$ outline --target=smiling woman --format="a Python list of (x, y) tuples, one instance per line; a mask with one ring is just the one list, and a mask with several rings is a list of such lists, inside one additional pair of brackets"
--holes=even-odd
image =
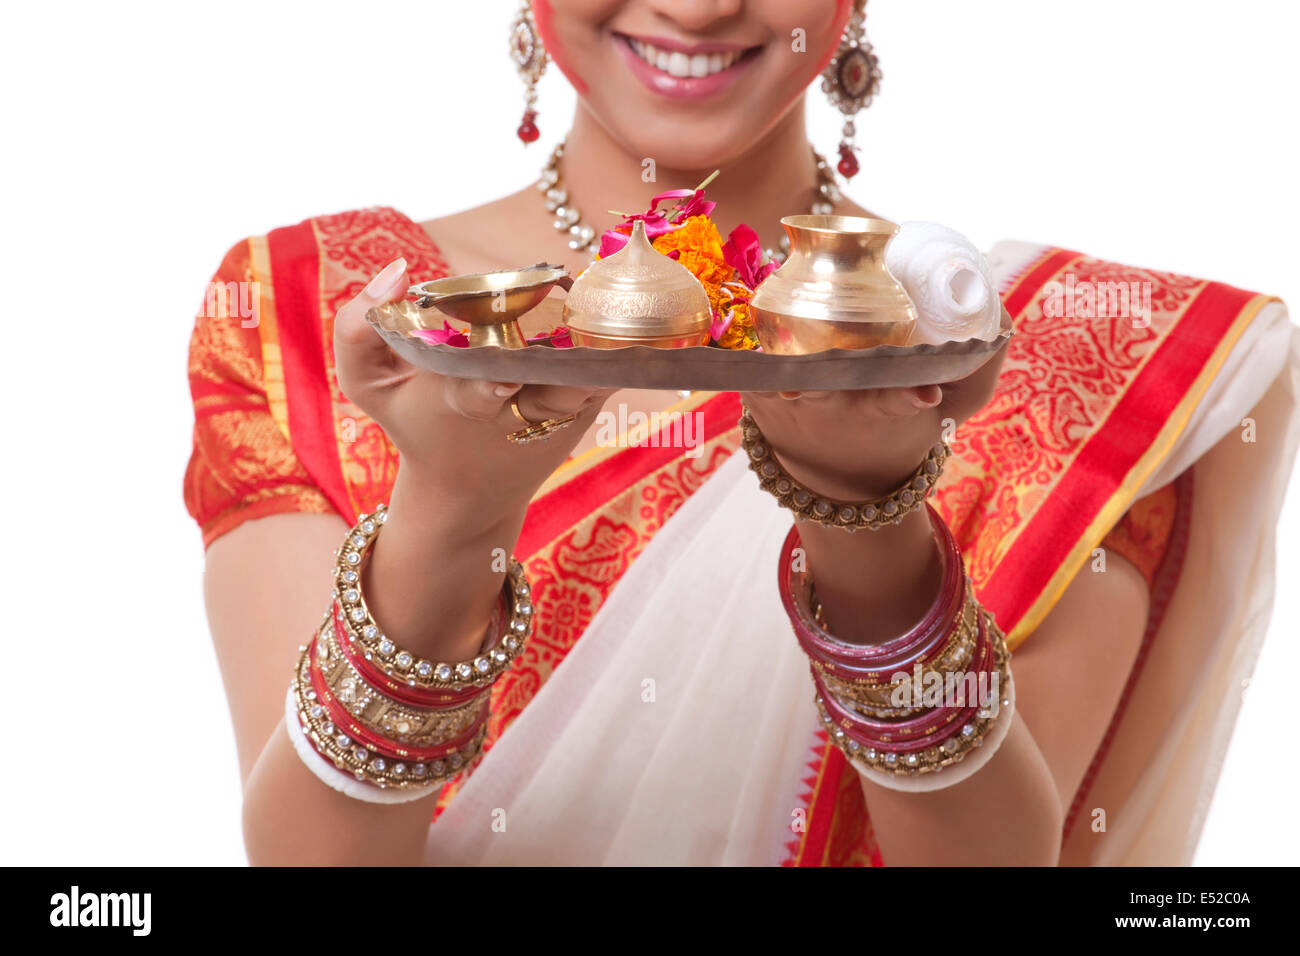
[[(803, 131), (806, 88), (817, 79), (847, 116), (871, 102), (880, 75), (862, 27), (866, 3), (846, 0), (537, 0), (513, 28), (516, 62), (531, 85), (551, 57), (580, 94), (571, 129), (539, 184), (445, 218), (423, 221), (386, 207), (321, 216), (236, 243), (213, 279), (257, 291), (256, 324), (218, 306), (197, 318), (189, 359), (196, 423), (184, 495), (207, 546), (206, 600), (240, 751), (246, 846), (254, 863), (877, 864), (1188, 862), (1237, 707), (1225, 690), (1250, 670), (1272, 585), (1271, 535), (1299, 436), (1300, 343), (1280, 301), (1215, 282), (1117, 264), (1057, 247), (1002, 243), (987, 253), (988, 272), (1016, 329), (1009, 345), (965, 379), (847, 392), (669, 393), (458, 380), (415, 368), (393, 353), (364, 318), (369, 308), (403, 299), (411, 283), (547, 260), (577, 273), (589, 265), (595, 231), (576, 210), (644, 209), (648, 180), (686, 187), (721, 169), (708, 191), (722, 236), (746, 222), (775, 250), (782, 217), (811, 212), (880, 219), (848, 198)], [(901, 695), (913, 665), (1001, 689), (989, 698), (912, 705)], [(1105, 295), (1061, 300), (1058, 291), (1139, 288), (1141, 315)], [(610, 421), (660, 423), (644, 441), (609, 433)], [(840, 151), (842, 175), (857, 173), (851, 118)], [(513, 443), (521, 424), (552, 423), (545, 441)], [(537, 112), (530, 97), (519, 136), (535, 140)], [(1269, 437), (1256, 445), (1237, 433), (1246, 421)]]
[(661, 169), (704, 170), (727, 165), (754, 147), (784, 120), (802, 119), (802, 110), (791, 112), (834, 53), (853, 9), (849, 0), (833, 0), (796, 4), (772, 0), (668, 5), (595, 1), (582, 3), (540, 2), (532, 5), (540, 38), (552, 59), (581, 95), (582, 113), (596, 120), (625, 155), (654, 158)]

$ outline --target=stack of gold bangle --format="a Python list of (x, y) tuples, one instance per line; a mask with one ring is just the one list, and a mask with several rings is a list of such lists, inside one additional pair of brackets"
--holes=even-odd
[[(980, 606), (958, 545), (942, 516), (924, 500), (933, 491), (948, 452), (944, 444), (935, 444), (907, 482), (881, 500), (852, 504), (833, 501), (802, 486), (787, 474), (747, 411), (741, 420), (744, 447), (761, 486), (800, 518), (847, 531), (878, 528), (924, 506), (944, 567), (939, 593), (926, 615), (909, 632), (877, 645), (838, 640), (829, 630), (808, 569), (794, 557), (801, 544), (798, 522), (789, 532), (780, 555), (779, 591), (797, 640), (809, 659), (816, 705), (829, 739), (864, 776), (883, 786), (903, 790), (931, 790), (953, 785), (981, 769), (1009, 733), (1014, 694), (1005, 637), (991, 614)], [(965, 760), (963, 768), (938, 773)]]
[(472, 660), (434, 661), (397, 647), (374, 622), (362, 592), (361, 568), (388, 514), (382, 504), (375, 513), (361, 516), (336, 554), (334, 598), (310, 644), (302, 647), (289, 692), (302, 733), (321, 757), (357, 780), (384, 790), (432, 791), (468, 767), (481, 755), (486, 733), (491, 686), (522, 651), (532, 628), (533, 612), (530, 589), (522, 565), (512, 559), (483, 649)]
[[(822, 662), (813, 660), (812, 665), (820, 674), (828, 690), (852, 709), (868, 717), (893, 718), (908, 716), (924, 708), (901, 703), (899, 697), (903, 694), (911, 695), (912, 688), (924, 685), (934, 675), (946, 682), (969, 671), (978, 638), (978, 615), (980, 610), (967, 577), (965, 598), (959, 622), (942, 650), (932, 659), (914, 666), (912, 670), (892, 675), (889, 681), (845, 680), (839, 678)], [(822, 627), (826, 627), (825, 619), (814, 589), (810, 589), (810, 602), (815, 621)]]

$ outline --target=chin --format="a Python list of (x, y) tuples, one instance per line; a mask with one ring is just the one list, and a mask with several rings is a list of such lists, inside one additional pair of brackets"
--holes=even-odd
[[(661, 112), (595, 114), (602, 125), (635, 156), (653, 158), (658, 168), (700, 170), (706, 173), (729, 164), (752, 149), (793, 104), (782, 104), (761, 108), (756, 105), (729, 108), (719, 113), (701, 109), (683, 117), (683, 111)], [(665, 188), (687, 188), (693, 183), (665, 183), (661, 178), (657, 184)], [(763, 122), (755, 122), (755, 116), (765, 117)]]
[[(628, 131), (619, 135), (643, 156), (653, 158), (657, 167), (668, 170), (699, 170), (705, 173), (727, 165), (753, 146), (752, 131), (747, 131), (743, 138), (738, 134), (720, 134), (715, 124), (696, 133), (679, 129)], [(690, 187), (695, 183), (666, 183), (661, 176), (656, 184), (666, 189)]]

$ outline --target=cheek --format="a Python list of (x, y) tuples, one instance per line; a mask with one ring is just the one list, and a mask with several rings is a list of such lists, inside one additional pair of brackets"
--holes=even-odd
[(804, 52), (780, 58), (781, 65), (777, 68), (783, 75), (782, 85), (796, 86), (801, 90), (820, 75), (835, 53), (852, 12), (852, 0), (824, 0), (820, 3), (793, 5), (786, 0), (764, 0), (754, 8), (755, 14), (763, 17), (770, 26), (777, 43), (794, 44), (795, 29), (803, 32)]
[[(551, 0), (531, 0), (533, 17), (539, 34), (548, 54), (579, 95), (588, 93), (588, 85), (579, 70), (577, 62), (569, 53), (556, 28), (556, 13)], [(571, 12), (565, 10), (565, 15), (571, 19), (589, 22), (599, 22), (596, 10), (576, 9)], [(607, 4), (594, 4), (588, 3), (579, 7), (609, 6)]]
[(826, 67), (838, 47), (839, 42), (852, 11), (852, 0), (837, 0), (829, 35), (830, 39), (825, 43), (823, 52), (816, 71), (814, 75), (820, 74)]

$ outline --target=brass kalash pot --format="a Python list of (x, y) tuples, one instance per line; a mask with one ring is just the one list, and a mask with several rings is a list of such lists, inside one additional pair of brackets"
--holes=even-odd
[(712, 317), (708, 296), (702, 284), (686, 267), (655, 250), (647, 238), (643, 222), (636, 219), (630, 239), (619, 251), (594, 262), (573, 281), (563, 305), (563, 320), (575, 345), (605, 349), (637, 345), (670, 348), (708, 345)]
[(750, 309), (760, 346), (768, 354), (805, 354), (837, 348), (863, 349), (881, 345), (905, 345), (918, 316), (914, 306), (901, 284), (888, 272), (884, 259), (886, 245), (898, 231), (898, 225), (884, 220), (845, 216), (799, 215), (781, 219), (791, 245), (789, 258), (760, 284), (752, 299)]

